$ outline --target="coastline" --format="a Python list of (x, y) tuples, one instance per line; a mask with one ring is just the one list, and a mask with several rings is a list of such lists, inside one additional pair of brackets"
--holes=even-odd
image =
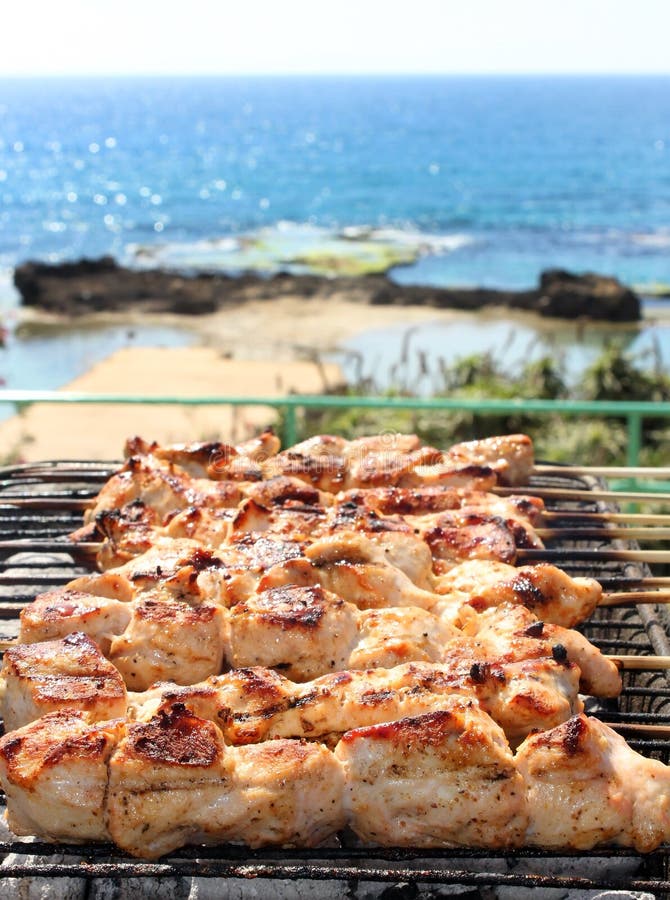
[(247, 272), (234, 276), (218, 270), (191, 272), (168, 268), (131, 268), (121, 265), (111, 256), (55, 264), (27, 261), (14, 269), (14, 284), (20, 294), (22, 305), (74, 316), (91, 312), (134, 309), (199, 316), (257, 301), (275, 303), (277, 299), (298, 297), (313, 304), (326, 305), (336, 298), (345, 297), (355, 303), (386, 308), (415, 306), (473, 311), (493, 307), (532, 312), (551, 319), (572, 320), (579, 318), (611, 322), (637, 322), (641, 316), (641, 300), (635, 292), (614, 277), (591, 272), (577, 273), (561, 269), (542, 270), (536, 287), (514, 290), (483, 287), (443, 287), (432, 284), (410, 284), (392, 280), (387, 274), (362, 273), (358, 275), (297, 274), (283, 269), (270, 276)]
[[(125, 327), (129, 329), (158, 325), (188, 331), (198, 345), (213, 347), (223, 354), (242, 359), (294, 359), (319, 353), (333, 352), (340, 349), (342, 342), (371, 330), (398, 325), (412, 326), (437, 320), (456, 321), (463, 316), (494, 316), (502, 311), (491, 308), (475, 313), (420, 307), (385, 307), (364, 305), (350, 300), (344, 295), (334, 295), (328, 304), (315, 304), (300, 297), (279, 297), (272, 301), (252, 300), (240, 305), (197, 316), (186, 316), (175, 313), (137, 310), (90, 312), (75, 317), (24, 307), (19, 309), (17, 325), (19, 332), (32, 330), (57, 333), (77, 327), (86, 328)], [(512, 313), (522, 318), (524, 313)]]
[[(343, 345), (364, 340), (366, 335), (409, 335), (417, 330), (429, 331), (475, 329), (480, 353), (488, 350), (481, 336), (485, 328), (506, 325), (515, 333), (531, 328), (551, 341), (558, 329), (574, 343), (584, 335), (603, 332), (628, 336), (644, 323), (578, 319), (558, 320), (525, 310), (489, 305), (475, 311), (415, 304), (374, 304), (351, 292), (352, 281), (327, 280), (327, 302), (289, 290), (285, 279), (281, 279), (283, 290), (274, 296), (250, 291), (244, 302), (227, 302), (214, 310), (193, 315), (133, 305), (78, 313), (46, 311), (38, 306), (19, 306), (17, 333), (65, 334), (74, 329), (121, 328), (140, 336), (91, 366), (82, 375), (62, 385), (62, 390), (183, 397), (220, 395), (277, 397), (287, 393), (320, 393), (345, 384), (343, 369), (332, 360), (344, 358)], [(137, 433), (147, 439), (168, 442), (209, 439), (240, 440), (277, 419), (270, 409), (246, 407), (242, 409), (140, 406), (53, 406), (37, 403), (0, 424), (0, 439), (5, 463), (58, 458), (116, 459), (127, 437)], [(191, 335), (187, 347), (161, 347), (142, 345), (142, 329), (156, 325)], [(468, 348), (457, 339), (456, 348), (466, 354)]]
[[(191, 331), (193, 346), (179, 347), (132, 346), (120, 349), (98, 361), (83, 374), (62, 386), (61, 390), (183, 397), (222, 395), (273, 397), (293, 393), (321, 393), (343, 385), (343, 368), (330, 360), (346, 341), (371, 333), (397, 331), (408, 335), (415, 328), (436, 329), (448, 325), (456, 329), (505, 323), (518, 330), (531, 322), (551, 336), (557, 323), (530, 313), (491, 308), (474, 313), (421, 307), (373, 307), (336, 296), (329, 304), (317, 305), (298, 297), (284, 297), (272, 302), (256, 301), (197, 317), (135, 311), (91, 313), (76, 319), (77, 325), (93, 328), (121, 325), (130, 331), (157, 324)], [(207, 407), (33, 404), (0, 424), (0, 440), (4, 464), (62, 458), (118, 459), (126, 438), (137, 433), (150, 440), (174, 442), (209, 439), (240, 440), (277, 421), (272, 409), (259, 407)], [(27, 309), (22, 316), (23, 326), (67, 331), (74, 323), (72, 318)], [(583, 323), (562, 323), (577, 334)], [(612, 325), (614, 332), (628, 331), (631, 325)]]
[[(115, 351), (60, 388), (65, 391), (184, 397), (225, 395), (274, 397), (294, 393), (320, 393), (343, 385), (341, 367), (324, 359), (346, 339), (380, 327), (429, 323), (437, 317), (459, 315), (423, 307), (391, 308), (368, 306), (337, 296), (327, 305), (316, 305), (298, 297), (282, 297), (273, 302), (255, 301), (200, 316), (191, 316), (135, 310), (89, 313), (75, 318), (21, 307), (19, 328), (67, 331), (74, 326), (97, 328), (121, 325), (130, 331), (149, 325), (161, 325), (191, 331), (194, 345), (187, 347), (132, 346)], [(241, 440), (276, 422), (276, 414), (269, 407), (227, 407), (88, 405), (54, 405), (37, 403), (0, 423), (0, 444), (3, 464), (65, 458), (119, 459), (126, 438), (137, 433), (151, 440), (171, 442), (212, 439)]]
[(3, 464), (51, 459), (83, 459), (112, 460), (121, 458), (125, 440), (135, 435), (165, 443), (211, 440), (240, 441), (277, 422), (277, 414), (270, 406), (232, 407), (216, 405), (151, 405), (151, 397), (172, 397), (182, 399), (223, 396), (279, 398), (292, 393), (318, 393), (341, 382), (341, 373), (336, 365), (306, 361), (270, 360), (230, 360), (211, 347), (197, 346), (176, 348), (136, 347), (118, 350), (99, 362), (83, 375), (64, 386), (63, 390), (97, 394), (122, 394), (148, 398), (148, 404), (62, 404), (34, 403), (0, 424), (0, 445), (3, 449)]
[[(640, 322), (565, 321), (557, 322), (532, 312), (492, 306), (477, 310), (438, 309), (420, 306), (371, 306), (352, 301), (343, 294), (332, 296), (327, 304), (315, 304), (301, 297), (279, 297), (272, 301), (249, 301), (241, 305), (197, 316), (138, 310), (91, 312), (74, 317), (25, 307), (19, 308), (15, 329), (19, 335), (54, 335), (70, 333), (74, 329), (95, 331), (110, 328), (125, 328), (130, 335), (145, 328), (162, 327), (189, 334), (191, 346), (212, 347), (227, 358), (250, 360), (259, 359), (291, 360), (322, 358), (342, 351), (348, 341), (364, 341), (366, 334), (429, 326), (488, 326), (503, 323), (514, 329), (532, 329), (540, 335), (554, 336), (559, 332), (573, 335), (576, 341), (585, 333), (625, 336), (655, 324), (670, 323), (670, 303), (643, 312)], [(481, 352), (496, 348), (481, 345)]]

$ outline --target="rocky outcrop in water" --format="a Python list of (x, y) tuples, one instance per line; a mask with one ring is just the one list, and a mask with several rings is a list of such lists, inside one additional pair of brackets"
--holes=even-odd
[(252, 300), (271, 300), (280, 296), (302, 297), (307, 301), (326, 302), (333, 296), (375, 305), (423, 305), (438, 308), (475, 310), (490, 306), (535, 312), (545, 316), (568, 319), (581, 317), (618, 322), (639, 320), (641, 315), (640, 300), (634, 292), (613, 278), (588, 273), (579, 275), (559, 270), (543, 272), (537, 289), (522, 291), (505, 291), (482, 288), (444, 288), (396, 284), (384, 275), (329, 278), (316, 275), (295, 275), (280, 273), (269, 278), (251, 274), (235, 277), (219, 274), (186, 275), (164, 270), (138, 270), (121, 267), (110, 257), (53, 265), (28, 261), (15, 269), (14, 280), (24, 305), (67, 316), (73, 316), (102, 311), (134, 310), (199, 315)]
[(641, 317), (640, 299), (635, 292), (623, 285), (616, 278), (588, 273), (579, 275), (563, 270), (549, 270), (542, 273), (539, 287), (538, 312), (547, 316), (559, 316), (565, 318), (573, 318), (584, 316), (612, 321), (635, 321)]

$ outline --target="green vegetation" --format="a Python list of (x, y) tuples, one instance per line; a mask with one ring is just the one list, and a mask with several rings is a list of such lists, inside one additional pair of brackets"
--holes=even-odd
[[(571, 385), (560, 360), (548, 357), (526, 363), (518, 372), (510, 372), (489, 352), (461, 358), (449, 366), (441, 359), (436, 372), (430, 372), (425, 359), (419, 359), (419, 376), (410, 381), (398, 378), (397, 373), (407, 369), (405, 365), (395, 366), (397, 384), (382, 393), (370, 380), (363, 380), (346, 391), (347, 396), (413, 396), (420, 382), (434, 385), (431, 395), (436, 397), (498, 399), (542, 399), (670, 401), (670, 377), (664, 370), (659, 356), (634, 357), (624, 352), (620, 345), (612, 343), (583, 374), (577, 385)], [(341, 410), (306, 410), (298, 421), (301, 437), (316, 433), (334, 433), (349, 437), (383, 431), (414, 431), (433, 446), (445, 447), (455, 442), (504, 433), (525, 432), (534, 438), (537, 458), (597, 465), (625, 465), (627, 437), (625, 423), (615, 418), (575, 418), (521, 413), (501, 416), (426, 411), (366, 410), (352, 408)], [(670, 425), (664, 420), (644, 422), (643, 443), (640, 465), (669, 465)]]

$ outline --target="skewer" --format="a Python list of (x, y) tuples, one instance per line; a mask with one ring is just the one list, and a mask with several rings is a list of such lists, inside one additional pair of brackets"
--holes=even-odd
[[(670, 494), (632, 493), (628, 492), (545, 488), (530, 486), (523, 486), (511, 488), (495, 486), (491, 492), (501, 496), (510, 496), (528, 493), (543, 499), (626, 501), (645, 502), (670, 502)], [(547, 509), (542, 514), (542, 519), (546, 522), (570, 520), (577, 520), (619, 523), (635, 523), (641, 525), (662, 525), (670, 523), (670, 514), (615, 513), (577, 510), (563, 510)], [(57, 509), (83, 512), (94, 506), (94, 497), (83, 497), (75, 498), (70, 494), (50, 494), (30, 497), (3, 495), (0, 501), (0, 508)]]
[(63, 496), (51, 496), (45, 496), (17, 497), (15, 498), (3, 496), (0, 505), (0, 509), (6, 508), (49, 509), (56, 509), (76, 511), (83, 511), (92, 506), (92, 500), (84, 498), (79, 499)]
[[(543, 488), (531, 486), (523, 486), (511, 488), (495, 486), (491, 492), (501, 496), (512, 496), (527, 493), (542, 499), (625, 501), (670, 502), (670, 494), (628, 493), (630, 492)], [(617, 523), (657, 524), (662, 525), (670, 523), (670, 514), (651, 514), (617, 513), (576, 510), (560, 510), (548, 509), (541, 514), (545, 522), (572, 520), (598, 521)], [(84, 497), (74, 498), (71, 494), (65, 495), (50, 494), (30, 497), (3, 495), (0, 501), (0, 507), (17, 508), (58, 509), (83, 512), (94, 505), (94, 497)]]
[[(646, 514), (593, 512), (577, 510), (544, 510), (541, 517), (544, 522), (571, 522), (624, 524), (638, 526), (667, 526), (668, 535), (663, 534), (660, 528), (654, 532), (640, 532), (638, 537), (645, 538), (660, 539), (670, 535), (670, 514)], [(47, 510), (84, 511), (93, 505), (92, 499), (50, 495), (38, 497), (19, 497), (3, 496), (0, 502), (0, 510), (18, 508)], [(593, 533), (592, 537), (619, 537), (637, 539), (637, 535), (628, 530), (615, 533), (613, 529), (602, 529)], [(564, 528), (554, 529), (536, 529), (540, 537), (559, 538), (568, 534), (574, 534), (575, 529)], [(587, 537), (587, 533), (583, 532), (580, 536)], [(589, 496), (593, 496), (595, 492), (589, 492)]]
[(581, 501), (595, 501), (600, 500), (604, 501), (659, 502), (670, 503), (670, 493), (656, 493), (615, 491), (580, 489), (546, 488), (529, 485), (522, 485), (513, 487), (497, 486), (492, 487), (491, 492), (499, 496), (511, 496), (521, 494), (531, 494), (542, 499), (551, 499)]
[(643, 527), (599, 527), (586, 528), (578, 527), (572, 528), (568, 527), (556, 528), (536, 528), (535, 532), (541, 539), (567, 539), (571, 540), (596, 539), (609, 540), (614, 539), (637, 540), (670, 540), (670, 527)]
[(26, 474), (31, 474), (36, 471), (48, 473), (73, 470), (79, 472), (87, 473), (101, 471), (105, 473), (115, 471), (123, 465), (123, 460), (107, 460), (73, 459), (69, 460), (42, 461), (21, 463), (0, 468), (0, 475), (5, 477)]
[(585, 561), (592, 563), (609, 561), (623, 562), (670, 563), (670, 550), (633, 550), (565, 548), (555, 548), (553, 549), (519, 549), (516, 554), (517, 562), (531, 563), (538, 561), (564, 562)]
[(670, 669), (670, 656), (636, 655), (613, 655), (611, 654), (606, 657), (611, 660), (623, 671), (662, 671)]
[[(518, 549), (516, 562), (552, 561), (565, 563), (579, 560), (593, 562), (611, 561), (622, 562), (670, 563), (670, 550), (631, 550), (604, 548), (562, 548)], [(670, 539), (670, 527), (643, 527), (613, 528), (541, 528), (537, 530), (541, 538), (557, 539), (568, 538), (572, 541), (583, 539), (597, 539), (605, 542), (612, 539), (622, 538), (627, 540), (648, 539), (657, 541)], [(0, 541), (0, 552), (66, 553), (78, 559), (90, 559), (100, 550), (101, 544), (97, 542), (83, 542), (77, 543), (62, 539), (51, 540), (19, 539)], [(31, 498), (31, 504), (37, 505), (42, 501)], [(650, 583), (646, 581), (643, 586), (650, 587)]]
[(670, 480), (670, 467), (610, 466), (593, 466), (534, 464), (532, 472), (537, 475), (564, 476), (590, 476), (610, 478), (625, 478)]
[[(11, 476), (0, 482), (0, 487), (6, 487), (21, 481), (22, 476), (55, 482), (70, 480), (79, 477), (89, 479), (94, 478), (104, 480), (120, 467), (121, 462), (65, 461), (52, 464), (35, 464), (8, 468), (0, 471), (0, 475)], [(599, 476), (610, 478), (665, 480), (670, 479), (670, 467), (616, 466), (593, 466), (561, 465), (542, 463), (531, 464), (527, 471), (533, 475), (554, 477)], [(515, 485), (511, 490), (518, 491), (525, 486)], [(444, 452), (449, 454), (451, 448)]]
[[(593, 562), (611, 561), (624, 562), (670, 563), (670, 550), (583, 549), (579, 548), (544, 548), (542, 549), (519, 549), (516, 554), (517, 562), (521, 563), (541, 561), (573, 561), (577, 560)], [(88, 558), (92, 557), (101, 549), (100, 542), (70, 542), (66, 540), (47, 540), (13, 539), (0, 542), (0, 552), (66, 553), (74, 556)], [(574, 530), (570, 535), (575, 536)]]
[(595, 512), (576, 510), (544, 510), (541, 515), (541, 520), (546, 523), (557, 521), (563, 521), (592, 523), (596, 522), (617, 524), (650, 525), (670, 525), (670, 514), (615, 513), (605, 512)]
[[(621, 671), (665, 671), (670, 670), (670, 656), (656, 656), (603, 654), (604, 658), (608, 659), (615, 663)], [(20, 643), (18, 638), (0, 640), (0, 652), (4, 652)]]
[[(612, 607), (631, 606), (641, 604), (670, 604), (670, 590), (659, 590), (655, 591), (628, 591), (604, 593), (598, 605), (600, 607)], [(19, 612), (25, 607), (25, 603), (3, 603), (0, 607), (0, 618), (9, 610), (13, 613)], [(48, 586), (52, 586), (53, 578), (49, 578)], [(38, 583), (37, 588), (44, 587)]]
[(659, 738), (663, 739), (670, 738), (670, 725), (657, 725), (641, 723), (630, 723), (617, 722), (613, 723), (604, 723), (615, 731), (633, 732), (637, 735)]
[[(627, 478), (661, 480), (670, 480), (670, 467), (618, 466), (594, 466), (562, 465), (546, 463), (535, 463), (532, 467), (533, 474), (555, 476), (591, 476), (609, 478)], [(106, 460), (102, 461), (86, 460), (61, 460), (50, 464), (28, 463), (2, 468), (0, 474), (16, 476), (23, 474), (32, 475), (37, 472), (48, 477), (54, 477), (62, 473), (107, 478), (124, 464), (124, 460)]]
[[(670, 563), (670, 550), (638, 550), (559, 548), (544, 548), (542, 549), (518, 549), (516, 555), (517, 563), (530, 563), (540, 561), (582, 561), (595, 562), (610, 561), (625, 562)], [(0, 552), (66, 553), (74, 556), (88, 558), (95, 556), (102, 546), (100, 542), (72, 542), (53, 540), (16, 539), (12, 540), (0, 541)]]
[(106, 479), (101, 475), (95, 472), (95, 482), (89, 473), (80, 473), (63, 471), (57, 472), (43, 472), (36, 470), (22, 479), (8, 479), (0, 480), (0, 490), (4, 491), (33, 485), (37, 486), (79, 483), (97, 487), (102, 485)]
[(642, 603), (663, 604), (670, 603), (670, 590), (658, 590), (656, 591), (628, 591), (604, 593), (598, 605), (600, 607), (607, 607), (637, 605)]
[(74, 556), (87, 558), (93, 556), (100, 550), (101, 544), (97, 542), (72, 542), (67, 540), (44, 540), (22, 539), (13, 539), (0, 542), (0, 553), (7, 551), (14, 553), (24, 552), (43, 553), (64, 553)]
[[(663, 551), (633, 551), (596, 549), (588, 550), (578, 550), (558, 548), (533, 550), (520, 549), (517, 553), (518, 560), (545, 559), (555, 557), (564, 559), (568, 555), (579, 558), (579, 554), (588, 554), (584, 559), (614, 559), (624, 561), (670, 562), (670, 554)], [(640, 528), (566, 529), (534, 529), (541, 539), (566, 539), (575, 540), (596, 538), (604, 541), (620, 538), (634, 540), (648, 538), (654, 540), (670, 540), (670, 528)], [(10, 539), (4, 541), (0, 540), (0, 552), (8, 551), (15, 552), (27, 551), (48, 553), (57, 552), (75, 553), (79, 556), (94, 556), (101, 548), (102, 544), (98, 542), (73, 542), (66, 540)], [(644, 557), (620, 554), (643, 553)], [(652, 553), (662, 553), (663, 557), (647, 556)], [(616, 557), (602, 556), (610, 553), (617, 553)]]
[(0, 607), (0, 620), (16, 620), (27, 604), (24, 602), (13, 602), (11, 603), (3, 603)]
[(625, 576), (608, 576), (604, 574), (597, 576), (601, 586), (615, 587), (619, 589), (656, 588), (670, 587), (670, 577), (666, 576), (645, 576), (639, 577)]

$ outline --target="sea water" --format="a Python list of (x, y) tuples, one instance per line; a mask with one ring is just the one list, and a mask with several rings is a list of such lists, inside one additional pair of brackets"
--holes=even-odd
[[(12, 267), (28, 258), (55, 261), (111, 254), (130, 266), (168, 265), (186, 269), (333, 271), (356, 272), (390, 267), (390, 276), (402, 282), (518, 288), (533, 286), (543, 268), (556, 267), (609, 273), (650, 293), (670, 282), (670, 77), (368, 77), (29, 79), (0, 82), (0, 265), (4, 287), (0, 293), (9, 322), (16, 298), (10, 287)], [(667, 327), (659, 324), (655, 337), (670, 350)], [(476, 337), (485, 351), (488, 326), (484, 322)], [(10, 370), (6, 381), (17, 387), (21, 375)]]

